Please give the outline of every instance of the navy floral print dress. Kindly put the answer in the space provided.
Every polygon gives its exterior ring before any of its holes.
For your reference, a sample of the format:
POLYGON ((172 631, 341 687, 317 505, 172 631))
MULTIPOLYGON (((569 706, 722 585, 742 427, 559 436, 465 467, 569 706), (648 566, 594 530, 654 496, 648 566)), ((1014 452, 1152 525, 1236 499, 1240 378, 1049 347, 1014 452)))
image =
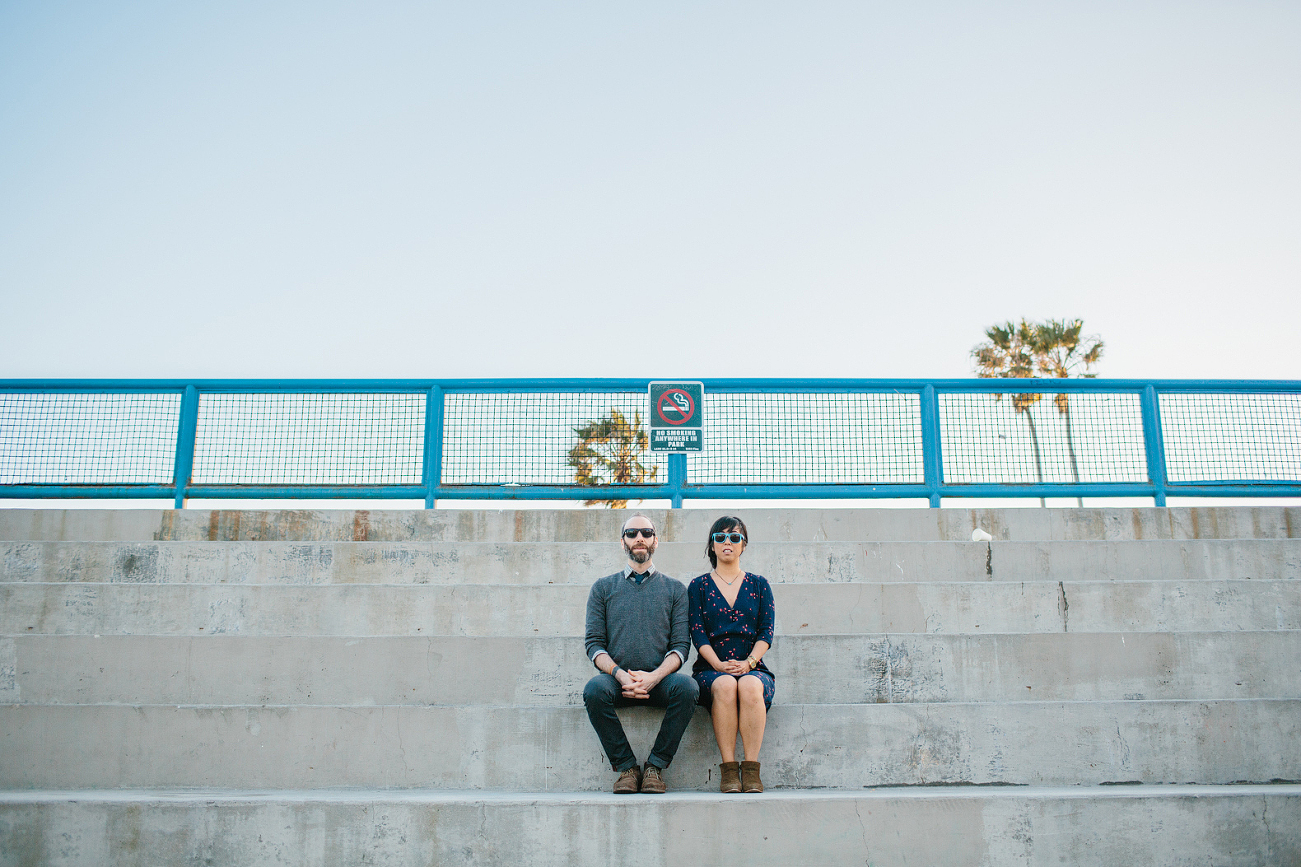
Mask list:
MULTIPOLYGON (((770 585, 764 577, 745 572, 734 606, 729 606, 708 572, 693 579, 688 587, 690 634, 697 649, 708 644, 721 660, 733 659, 744 660, 749 656, 755 643, 760 640, 772 645, 774 636, 775 606, 770 585)), ((698 653, 693 668, 693 677, 701 687, 699 703, 708 707, 712 702, 710 688, 716 677, 729 676, 716 671, 698 653)), ((775 678, 762 659, 750 675, 757 676, 762 681, 765 706, 770 708, 775 692, 775 678)))

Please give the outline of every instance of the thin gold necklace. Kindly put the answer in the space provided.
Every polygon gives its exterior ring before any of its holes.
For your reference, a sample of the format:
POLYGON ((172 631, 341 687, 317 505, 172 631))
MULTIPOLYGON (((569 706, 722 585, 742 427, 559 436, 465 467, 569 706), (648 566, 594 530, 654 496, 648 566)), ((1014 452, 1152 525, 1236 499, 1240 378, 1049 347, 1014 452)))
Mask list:
POLYGON ((713 575, 720 581, 730 587, 738 580, 740 580, 745 574, 744 570, 730 582, 723 578, 720 573, 713 569, 713 575))

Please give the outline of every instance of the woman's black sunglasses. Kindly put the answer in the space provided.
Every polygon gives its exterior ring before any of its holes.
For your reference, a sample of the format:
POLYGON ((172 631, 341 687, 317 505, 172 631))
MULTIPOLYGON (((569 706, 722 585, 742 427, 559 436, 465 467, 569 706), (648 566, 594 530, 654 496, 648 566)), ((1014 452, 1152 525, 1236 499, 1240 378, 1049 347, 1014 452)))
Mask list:
POLYGON ((745 541, 746 537, 742 534, 738 532, 724 533, 722 532, 712 533, 712 540, 716 543, 729 542, 736 544, 745 541))
POLYGON ((654 528, 630 528, 623 531, 623 537, 629 539, 635 539, 639 534, 644 538, 652 538, 656 535, 654 528))

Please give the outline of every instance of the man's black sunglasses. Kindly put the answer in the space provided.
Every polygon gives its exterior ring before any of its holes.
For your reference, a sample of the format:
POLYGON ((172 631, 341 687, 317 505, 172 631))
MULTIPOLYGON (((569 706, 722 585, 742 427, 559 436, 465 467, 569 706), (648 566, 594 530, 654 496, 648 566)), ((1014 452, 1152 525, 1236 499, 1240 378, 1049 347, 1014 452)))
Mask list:
POLYGON ((721 532, 712 533, 712 540, 716 543, 729 542, 736 544, 745 541, 746 537, 742 534, 738 532, 725 533, 721 532))
POLYGON ((627 539, 635 539, 639 534, 644 538, 649 539, 655 537, 656 534, 654 528, 628 528, 623 531, 623 537, 627 539))

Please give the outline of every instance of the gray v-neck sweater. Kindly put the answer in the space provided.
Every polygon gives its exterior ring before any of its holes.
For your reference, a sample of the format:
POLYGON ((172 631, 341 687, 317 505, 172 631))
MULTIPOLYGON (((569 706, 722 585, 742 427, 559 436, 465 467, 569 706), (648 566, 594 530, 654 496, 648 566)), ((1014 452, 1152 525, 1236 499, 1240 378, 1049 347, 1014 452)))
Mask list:
POLYGON ((603 651, 624 669, 650 671, 656 669, 670 652, 677 652, 685 666, 690 650, 687 597, 685 584, 654 569, 640 585, 625 576, 623 571, 598 579, 590 590, 586 613, 586 651, 590 660, 603 651))

